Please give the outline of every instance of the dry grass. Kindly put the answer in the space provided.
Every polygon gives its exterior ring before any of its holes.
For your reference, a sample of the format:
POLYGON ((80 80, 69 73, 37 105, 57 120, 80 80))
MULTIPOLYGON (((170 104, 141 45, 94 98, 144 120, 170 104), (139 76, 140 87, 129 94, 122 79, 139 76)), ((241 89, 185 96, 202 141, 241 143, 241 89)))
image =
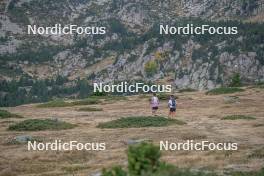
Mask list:
MULTIPOLYGON (((127 159, 125 152, 127 145, 122 142, 131 139, 148 139, 159 145, 159 140, 167 140, 171 142, 176 142, 191 139, 198 141, 206 140, 214 142, 237 142, 239 150, 234 152, 214 151, 206 151, 202 152, 194 151, 167 151, 162 152, 162 160, 183 168, 190 167, 194 169, 202 168, 215 170, 220 172, 227 169, 242 171, 259 170, 264 164, 264 158, 262 157, 263 151, 258 151, 260 146, 264 146, 264 127, 260 124, 264 124, 264 95, 262 89, 247 89, 243 92, 235 93, 240 99, 240 103, 236 104, 230 104, 227 109, 223 99, 224 95, 207 95, 203 92, 183 93, 177 94, 179 97, 176 118, 186 122, 186 125, 150 128, 110 129, 100 129, 95 127, 100 123, 118 119, 122 117, 135 116, 150 116, 151 112, 147 98, 140 98, 136 96, 129 97, 127 101, 116 101, 112 103, 101 105, 92 105, 96 108, 103 108, 103 111, 93 112, 89 112, 75 111, 82 106, 72 107, 48 108, 36 108, 35 105, 26 105, 7 109, 13 113, 17 113, 23 115, 26 119, 55 117, 62 121, 66 121, 72 124, 79 124, 74 129, 61 131, 15 132, 7 131, 7 126, 4 120, 0 120, 0 141, 19 135, 27 135, 38 136, 43 139, 43 142, 49 142, 58 139, 65 141, 76 140, 83 143, 88 142, 105 142, 107 151, 83 151, 61 152, 47 151, 43 152, 27 151, 26 145, 17 145, 7 146, 2 142, 0 144, 0 176, 16 175, 31 176, 56 176, 61 175, 66 176, 71 175, 86 176, 96 173, 104 167, 110 167, 116 164, 125 165, 127 159), (232 114, 252 115, 257 120, 222 120, 220 118, 232 114)), ((167 100, 161 103, 158 113, 159 116, 168 116, 167 100)), ((14 119, 11 121, 18 122, 25 119, 14 119)))

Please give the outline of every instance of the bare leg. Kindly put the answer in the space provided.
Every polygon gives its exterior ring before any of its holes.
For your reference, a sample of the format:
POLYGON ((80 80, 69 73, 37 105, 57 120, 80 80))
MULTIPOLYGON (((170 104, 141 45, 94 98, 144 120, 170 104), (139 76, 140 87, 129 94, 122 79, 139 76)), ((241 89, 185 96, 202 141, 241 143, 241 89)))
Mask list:
POLYGON ((156 112, 157 110, 156 109, 152 109, 152 115, 156 116, 156 112))
POLYGON ((172 117, 172 113, 173 112, 169 111, 169 119, 173 118, 172 117))

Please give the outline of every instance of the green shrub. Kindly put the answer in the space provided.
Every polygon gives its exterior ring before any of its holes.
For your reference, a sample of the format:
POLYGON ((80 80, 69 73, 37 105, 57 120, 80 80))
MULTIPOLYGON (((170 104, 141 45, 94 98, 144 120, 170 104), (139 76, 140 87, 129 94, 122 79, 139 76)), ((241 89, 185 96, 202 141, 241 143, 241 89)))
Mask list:
POLYGON ((100 101, 96 99, 86 99, 82 100, 76 101, 70 103, 71 105, 71 106, 86 105, 91 105, 100 103, 100 101))
POLYGON ((141 144, 133 146, 130 146, 128 152, 128 165, 129 175, 131 176, 135 176, 146 175, 151 174, 157 171, 160 165, 160 161, 159 160, 161 156, 161 154, 159 148, 159 147, 152 145, 154 144, 145 143, 141 143, 141 144))
POLYGON ((162 93, 163 94, 157 94, 158 99, 161 100, 169 100, 170 96, 166 94, 162 93))
POLYGON ((198 90, 190 88, 186 88, 184 89, 180 89, 179 91, 180 93, 187 92, 194 92, 198 90))
POLYGON ((150 143, 143 143, 139 144, 130 146, 129 147, 127 154, 128 162, 128 172, 126 173, 120 166, 107 170, 104 169, 103 172, 102 176, 127 176, 125 175, 134 176, 217 176, 214 174, 208 174, 201 172, 193 172, 189 170, 185 169, 180 169, 174 166, 160 161, 161 153, 158 147, 150 143))
MULTIPOLYGON (((159 94, 157 94, 158 99, 162 101, 165 100, 166 101, 170 99, 170 95, 163 93, 159 94)), ((174 96, 176 100, 177 99, 180 98, 178 96, 174 96)))
POLYGON ((84 99, 82 100, 70 102, 66 102, 62 100, 58 100, 52 101, 38 105, 36 106, 40 108, 44 108, 61 107, 68 107, 72 106, 87 105, 91 105, 100 103, 100 101, 96 99, 84 99))
POLYGON ((245 90, 240 88, 234 87, 222 87, 220 88, 216 88, 206 92, 207 95, 212 95, 225 94, 229 94, 238 92, 242 92, 245 90))
POLYGON ((237 73, 235 74, 234 74, 232 78, 229 86, 232 87, 238 87, 242 86, 240 75, 241 74, 237 73))
POLYGON ((37 107, 42 108, 58 107, 65 107, 70 105, 71 104, 62 100, 55 100, 53 101, 52 101, 45 103, 37 105, 37 107))
POLYGON ((109 169, 103 169, 102 176, 127 176, 127 173, 119 166, 114 166, 113 168, 109 169))
POLYGON ((28 119, 30 120, 25 120, 16 124, 9 126, 8 130, 17 131, 32 131, 49 130, 61 130, 74 128, 76 125, 71 124, 66 122, 56 121, 58 120, 46 119, 28 119))
POLYGON ((136 117, 130 117, 122 118, 115 120, 107 122, 101 123, 96 127, 101 128, 131 128, 150 127, 157 127, 166 126, 174 124, 182 125, 186 123, 182 121, 174 119, 169 119, 162 117, 151 117, 138 116, 140 117, 134 116, 136 117))
POLYGON ((22 116, 15 114, 9 112, 5 110, 0 110, 0 119, 11 118, 24 118, 22 116))
POLYGON ((79 108, 78 111, 85 111, 89 112, 94 111, 103 111, 103 109, 101 108, 87 107, 82 107, 84 108, 79 108))
POLYGON ((255 120, 256 118, 251 116, 241 115, 228 115, 230 116, 226 116, 221 119, 222 120, 237 120, 241 119, 250 120, 255 120))
POLYGON ((147 75, 148 76, 153 76, 156 72, 157 74, 158 69, 158 65, 156 61, 152 60, 150 61, 149 61, 145 64, 144 68, 147 75))
MULTIPOLYGON (((189 169, 183 169, 160 161, 161 153, 158 147, 150 143, 143 143, 135 145, 130 145, 127 153, 128 163, 128 171, 123 170, 120 166, 114 167, 108 170, 104 169, 102 176, 128 176, 126 175, 133 176, 218 176, 218 174, 212 172, 210 173, 201 172, 197 171, 193 171, 189 169)), ((234 172, 227 175, 234 176, 264 176, 264 168, 257 172, 234 172)), ((258 158, 260 153, 262 158, 263 154, 263 149, 261 152, 258 151, 258 158)))

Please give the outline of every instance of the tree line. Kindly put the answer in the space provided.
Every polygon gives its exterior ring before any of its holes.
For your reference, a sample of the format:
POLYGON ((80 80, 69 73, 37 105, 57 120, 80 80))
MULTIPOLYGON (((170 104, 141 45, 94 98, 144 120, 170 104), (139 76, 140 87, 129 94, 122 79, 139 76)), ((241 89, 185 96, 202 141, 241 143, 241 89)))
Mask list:
POLYGON ((33 103, 44 102, 49 101, 55 98, 62 98, 66 97, 77 98, 82 98, 86 97, 90 94, 92 90, 92 86, 88 84, 88 80, 84 79, 77 79, 73 81, 68 80, 66 77, 60 76, 55 77, 57 78, 45 79, 34 79, 28 76, 23 76, 17 80, 13 80, 9 81, 5 80, 0 81, 0 107, 15 106, 27 103, 33 103))

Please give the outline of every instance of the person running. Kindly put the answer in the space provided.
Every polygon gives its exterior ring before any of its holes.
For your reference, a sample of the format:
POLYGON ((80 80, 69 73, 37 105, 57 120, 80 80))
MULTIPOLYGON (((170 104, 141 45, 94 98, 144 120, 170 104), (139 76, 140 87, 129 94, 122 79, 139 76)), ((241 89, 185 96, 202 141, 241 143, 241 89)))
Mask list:
POLYGON ((157 96, 156 97, 156 93, 153 93, 153 95, 151 99, 150 105, 151 105, 152 112, 153 113, 151 114, 156 116, 157 114, 157 112, 159 104, 159 100, 157 96))
POLYGON ((176 105, 177 103, 175 98, 174 95, 171 95, 168 103, 169 111, 169 118, 171 118, 175 117, 176 111, 176 105))

